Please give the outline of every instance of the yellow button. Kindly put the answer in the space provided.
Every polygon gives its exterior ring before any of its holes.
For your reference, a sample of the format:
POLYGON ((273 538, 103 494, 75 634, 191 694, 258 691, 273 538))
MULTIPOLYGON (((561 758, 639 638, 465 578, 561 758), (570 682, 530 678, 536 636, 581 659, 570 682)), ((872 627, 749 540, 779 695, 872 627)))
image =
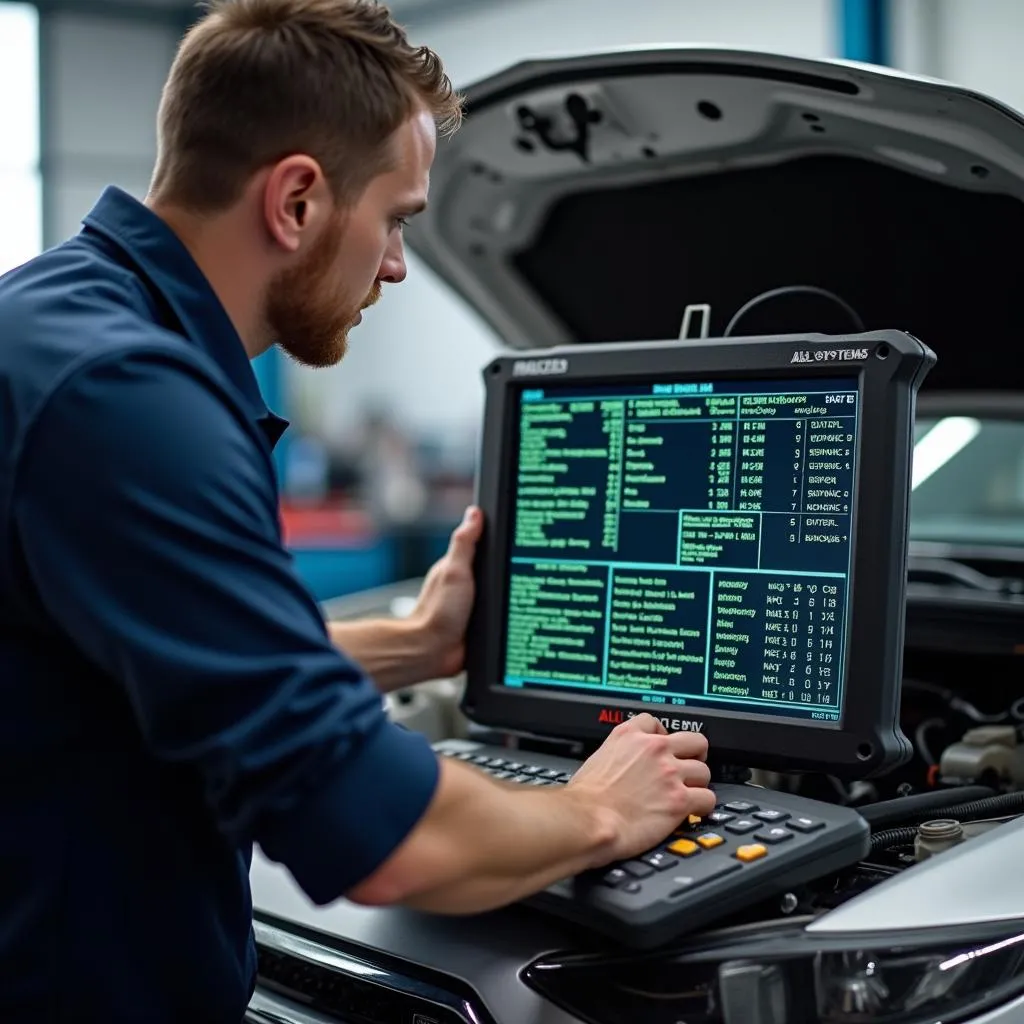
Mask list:
POLYGON ((691 856, 699 851, 698 845, 694 842, 688 839, 679 839, 669 845, 668 850, 683 857, 691 856))
POLYGON ((706 833, 697 837, 696 841, 705 849, 711 849, 725 842, 722 836, 715 833, 706 833))
POLYGON ((741 862, 748 863, 759 859, 767 854, 767 848, 760 844, 749 844, 738 848, 735 855, 741 862))
POLYGON ((688 824, 691 826, 696 826, 700 824, 702 820, 700 816, 692 814, 688 815, 688 824))

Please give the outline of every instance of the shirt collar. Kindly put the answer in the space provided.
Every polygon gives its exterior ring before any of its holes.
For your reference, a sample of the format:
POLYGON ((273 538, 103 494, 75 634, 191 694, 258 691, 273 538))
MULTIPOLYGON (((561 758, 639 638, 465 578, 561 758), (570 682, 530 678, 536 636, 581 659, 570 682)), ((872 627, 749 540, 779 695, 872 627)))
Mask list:
POLYGON ((173 311, 187 339, 212 357, 241 395, 247 411, 260 424, 273 448, 288 426, 288 422, 270 411, 262 397, 256 377, 241 339, 211 285, 179 238, 161 218, 129 194, 115 187, 108 187, 83 222, 87 227, 100 233, 123 250, 173 311))

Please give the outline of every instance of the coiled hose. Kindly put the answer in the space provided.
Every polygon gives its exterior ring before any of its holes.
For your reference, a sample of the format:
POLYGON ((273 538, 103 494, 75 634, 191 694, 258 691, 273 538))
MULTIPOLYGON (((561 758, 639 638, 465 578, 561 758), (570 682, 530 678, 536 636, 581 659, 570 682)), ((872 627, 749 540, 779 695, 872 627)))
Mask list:
MULTIPOLYGON (((962 803, 941 807, 942 817, 954 819, 963 822, 1024 812, 1024 792, 1014 792, 962 803)), ((913 825, 885 830, 875 833, 871 839, 871 848, 873 853, 912 842, 918 831, 917 826, 913 825)), ((920 808, 916 811, 903 816, 903 820, 913 820, 924 821, 934 816, 931 809, 920 808)))
POLYGON ((908 845, 913 842, 918 833, 917 825, 907 827, 884 830, 871 836, 871 852, 876 853, 884 851, 896 846, 908 845))
POLYGON ((944 816, 947 809, 951 806, 992 797, 998 795, 991 787, 974 785, 952 790, 920 793, 865 805, 857 810, 874 830, 889 826, 899 826, 912 821, 923 821, 935 816, 944 816))

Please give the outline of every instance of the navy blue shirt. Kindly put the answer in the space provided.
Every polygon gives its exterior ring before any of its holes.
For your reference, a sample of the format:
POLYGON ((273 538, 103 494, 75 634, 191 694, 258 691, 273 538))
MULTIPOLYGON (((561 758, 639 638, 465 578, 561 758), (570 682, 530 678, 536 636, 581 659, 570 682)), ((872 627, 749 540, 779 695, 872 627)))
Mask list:
POLYGON ((314 902, 332 901, 373 871, 403 839, 426 809, 437 783, 437 761, 424 738, 388 723, 373 682, 332 646, 319 608, 297 577, 280 533, 272 448, 285 424, 267 411, 239 337, 203 274, 165 222, 125 193, 109 188, 87 218, 79 235, 0 280, 0 1022, 240 1022, 251 993, 255 967, 248 874, 253 843, 289 870, 314 902))

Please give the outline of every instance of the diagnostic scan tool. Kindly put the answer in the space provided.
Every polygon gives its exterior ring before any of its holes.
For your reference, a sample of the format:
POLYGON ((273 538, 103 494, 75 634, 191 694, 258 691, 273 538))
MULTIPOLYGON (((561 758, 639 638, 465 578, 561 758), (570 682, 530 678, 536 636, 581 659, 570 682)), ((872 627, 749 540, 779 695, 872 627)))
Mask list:
MULTIPOLYGON (((531 902, 640 947, 652 946, 792 886, 857 862, 869 850, 869 826, 852 810, 743 783, 747 769, 820 772, 853 780, 883 773, 908 759, 911 749, 899 726, 910 469, 916 393, 936 357, 921 341, 894 331, 842 337, 796 336, 584 346, 501 357, 484 370, 487 394, 478 499, 488 523, 478 558, 478 601, 471 624, 465 711, 471 720, 505 732, 575 741, 591 751, 618 722, 647 711, 671 730, 699 731, 708 737, 719 805, 708 820, 685 822, 659 846, 630 862, 559 882, 531 902)), ((511 756, 507 748, 447 740, 438 749, 522 785, 559 785, 568 781, 579 762, 546 754, 511 756)))

